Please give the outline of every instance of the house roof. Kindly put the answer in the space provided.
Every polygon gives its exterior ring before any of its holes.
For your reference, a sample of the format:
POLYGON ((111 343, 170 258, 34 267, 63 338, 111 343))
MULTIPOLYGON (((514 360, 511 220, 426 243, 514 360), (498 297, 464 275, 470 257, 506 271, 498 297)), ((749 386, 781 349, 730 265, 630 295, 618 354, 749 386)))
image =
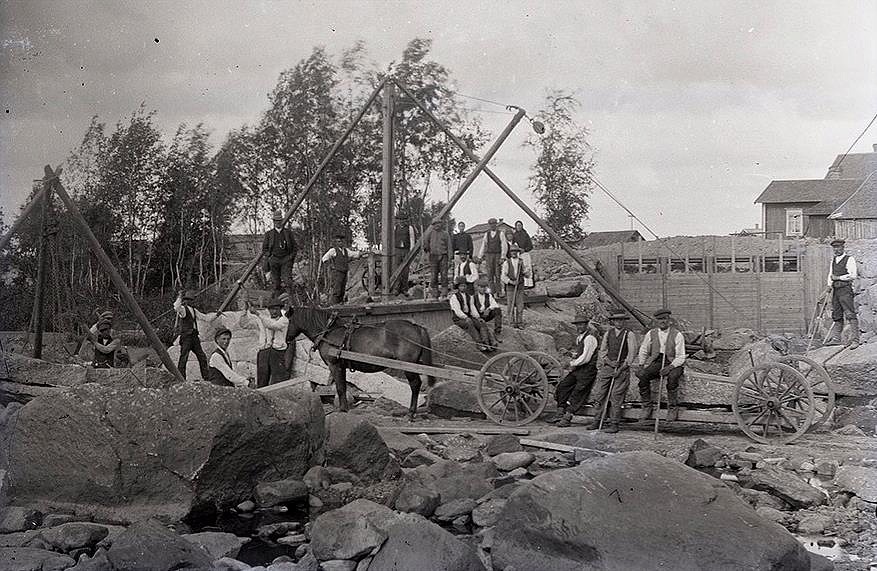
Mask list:
POLYGON ((759 203, 794 203, 809 202, 818 203, 831 200, 843 201, 851 195, 861 183, 863 179, 810 179, 808 180, 775 180, 770 183, 754 202, 759 203))
MULTIPOLYGON (((481 223, 466 229, 465 231, 470 234, 484 233, 488 231, 489 227, 487 223, 481 223)), ((497 224, 497 228, 504 231, 509 230, 514 231, 514 227, 503 221, 497 224)))
POLYGON ((842 203, 829 217, 831 219, 862 219, 877 218, 877 173, 872 173, 847 200, 842 203))
POLYGON ((870 153, 856 153, 844 155, 838 155, 832 164, 829 168, 826 178, 866 179, 873 172, 877 171, 877 152, 870 153))
POLYGON ((836 210, 836 208, 841 205, 844 201, 843 199, 839 200, 825 200, 803 210, 803 214, 807 216, 827 216, 836 210))
POLYGON ((625 230, 621 231, 615 231, 593 232, 589 233, 586 237, 576 243, 576 248, 587 249, 622 242, 642 241, 644 237, 636 230, 625 230))

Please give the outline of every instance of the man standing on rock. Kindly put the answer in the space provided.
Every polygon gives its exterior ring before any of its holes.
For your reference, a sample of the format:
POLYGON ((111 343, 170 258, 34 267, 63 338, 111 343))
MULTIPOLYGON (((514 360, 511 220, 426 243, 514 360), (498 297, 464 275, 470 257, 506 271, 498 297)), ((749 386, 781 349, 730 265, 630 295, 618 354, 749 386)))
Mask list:
POLYGON ((647 420, 651 418, 657 402, 662 395, 652 390, 652 381, 665 379, 668 398, 667 421, 676 421, 679 413, 678 400, 678 387, 684 371, 683 367, 686 357, 685 341, 681 332, 671 324, 671 313, 669 309, 662 308, 653 313, 657 327, 646 333, 640 346, 638 358, 640 369, 635 373, 639 380, 638 385, 640 396, 643 403, 640 419, 647 420))
POLYGON ((834 250, 834 255, 828 277, 827 284, 832 294, 832 335, 827 344, 832 345, 840 345, 842 341, 842 335, 845 317, 850 330, 849 349, 855 349, 859 347, 859 327, 856 309, 854 301, 853 282, 857 277, 857 264, 854 257, 845 253, 845 241, 841 239, 835 239, 830 243, 834 250))
POLYGON ((497 341, 502 331, 502 313, 501 308, 493 295, 487 290, 488 282, 486 278, 479 278, 475 283, 476 292, 472 299, 473 304, 481 319, 486 324, 492 320, 494 323, 494 337, 497 341))
POLYGON ((497 218, 490 218, 488 221, 488 231, 484 234, 481 242, 478 256, 479 260, 484 260, 486 267, 486 276, 490 284, 490 291, 498 297, 503 295, 500 289, 499 277, 502 262, 505 257, 508 245, 504 233, 497 228, 497 218))
POLYGON ((331 293, 329 299, 329 305, 337 305, 343 302, 346 292, 346 286, 348 277, 349 263, 350 259, 356 259, 361 257, 361 253, 346 247, 345 242, 346 238, 344 234, 336 233, 333 239, 333 246, 321 257, 321 265, 326 264, 329 269, 331 288, 331 293))
MULTIPOLYGON (((410 225, 408 216, 404 214, 396 214, 396 224, 394 230, 394 268, 398 268, 402 266, 402 262, 408 255, 415 238, 414 228, 410 225)), ((398 280, 393 288, 392 293, 395 295, 407 294, 409 279, 409 266, 403 267, 398 280)))
POLYGON ((621 422, 622 405, 630 383, 630 368, 637 354, 637 343, 635 335, 623 326, 629 317, 622 309, 614 309, 609 317, 611 327, 603 335, 598 355, 598 373, 595 385, 593 402, 597 410, 594 420, 587 428, 592 429, 599 429, 602 421, 605 433, 617 433, 621 422), (609 417, 603 417, 607 411, 609 417))
POLYGON ((178 369, 183 378, 186 379, 186 368, 190 351, 194 353, 198 361, 202 379, 206 381, 209 377, 208 360, 200 342, 198 319, 210 323, 218 317, 218 313, 211 318, 189 305, 195 299, 196 293, 192 291, 181 292, 174 302, 173 307, 177 317, 180 352, 178 363, 178 369))
POLYGON ((519 258, 520 248, 515 244, 509 245, 510 258, 502 263, 501 278, 506 290, 506 301, 512 327, 519 329, 523 328, 524 292, 526 278, 532 275, 530 267, 519 258))
POLYGON ((296 245, 291 229, 283 227, 283 213, 279 210, 275 210, 273 214, 273 223, 274 227, 264 234, 262 250, 263 256, 262 261, 266 279, 272 283, 275 297, 279 296, 282 291, 282 284, 285 284, 287 292, 292 296, 292 277, 296 251, 296 245))
POLYGON ((558 384, 555 392, 558 408, 558 416, 550 421, 557 422, 558 427, 570 427, 573 415, 586 403, 597 374, 597 368, 599 329, 590 319, 578 315, 572 322, 577 327, 579 334, 576 339, 576 348, 578 356, 570 362, 570 371, 558 384))
MULTIPOLYGON (((533 245, 532 240, 529 234, 524 228, 522 221, 519 220, 515 222, 515 229, 512 237, 513 243, 520 247, 521 251, 520 256, 526 265, 532 267, 532 261, 530 253, 533 249, 533 245)), ((534 287, 534 276, 525 277, 525 286, 529 288, 534 287)))
POLYGON ((463 277, 467 283, 467 290, 470 295, 474 295, 474 284, 479 279, 479 275, 477 265, 469 258, 469 254, 464 252, 459 255, 459 264, 456 265, 454 278, 463 277))
POLYGON ((244 387, 248 386, 249 380, 241 375, 234 371, 232 362, 228 350, 232 335, 231 331, 226 326, 221 326, 214 332, 214 339, 216 347, 211 355, 209 362, 209 374, 208 379, 210 383, 219 386, 234 387, 232 386, 244 387))
POLYGON ((479 317, 472 304, 472 299, 467 290, 468 285, 465 278, 459 277, 455 279, 455 292, 449 296, 449 304, 452 314, 452 319, 455 325, 464 330, 476 343, 480 351, 489 352, 495 349, 489 334, 489 329, 479 317))
POLYGON ((431 296, 444 298, 448 294, 447 279, 447 274, 449 262, 449 256, 453 250, 451 237, 442 219, 438 218, 432 220, 430 228, 425 233, 423 240, 423 250, 428 256, 430 271, 430 284, 431 296), (442 292, 437 291, 440 283, 442 292))
POLYGON ((289 371, 286 365, 288 318, 282 314, 283 301, 274 297, 268 304, 269 315, 265 316, 248 307, 249 312, 256 317, 259 328, 259 339, 261 348, 257 354, 257 368, 256 387, 259 388, 284 381, 289 379, 289 371))

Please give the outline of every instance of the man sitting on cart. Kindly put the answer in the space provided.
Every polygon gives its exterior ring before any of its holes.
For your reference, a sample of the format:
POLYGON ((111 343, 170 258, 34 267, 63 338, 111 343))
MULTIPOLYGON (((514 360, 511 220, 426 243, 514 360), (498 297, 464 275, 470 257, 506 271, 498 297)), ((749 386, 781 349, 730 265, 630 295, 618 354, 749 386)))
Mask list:
POLYGON ((593 429, 601 428, 608 433, 617 433, 621 421, 622 405, 630 383, 630 368, 637 355, 637 342, 636 335, 623 326, 630 317, 621 309, 614 309, 609 317, 610 327, 603 335, 598 354, 598 372, 594 390, 593 402, 597 409, 593 422, 586 428, 593 429))
POLYGON ((556 421, 559 427, 570 427, 573 415, 586 404, 597 374, 598 343, 600 331, 597 325, 587 317, 577 316, 573 321, 579 332, 576 341, 577 357, 570 362, 570 371, 558 384, 555 391, 555 396, 558 406, 558 416, 550 422, 556 421))
POLYGON ((640 367, 636 374, 639 380, 638 387, 643 404, 640 419, 645 420, 652 418, 653 412, 661 397, 661 387, 666 383, 668 403, 667 421, 676 421, 679 413, 678 400, 678 387, 684 372, 683 366, 686 359, 685 341, 682 334, 675 326, 671 326, 671 310, 663 308, 653 313, 657 327, 648 331, 644 337, 639 349, 638 361, 640 367), (659 380, 658 393, 652 390, 653 380, 659 380))
POLYGON ((455 292, 450 295, 448 300, 454 324, 468 333, 482 352, 490 352, 495 350, 496 340, 492 338, 487 325, 480 317, 473 305, 472 298, 468 292, 468 283, 464 276, 459 276, 454 280, 455 292))

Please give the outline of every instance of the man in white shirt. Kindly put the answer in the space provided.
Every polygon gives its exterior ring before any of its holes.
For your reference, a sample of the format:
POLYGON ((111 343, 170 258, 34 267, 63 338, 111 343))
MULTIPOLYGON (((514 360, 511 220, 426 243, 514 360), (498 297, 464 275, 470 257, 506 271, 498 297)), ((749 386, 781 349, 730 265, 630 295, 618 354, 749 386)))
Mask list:
POLYGON ((599 429, 602 421, 602 429, 608 433, 617 433, 621 422, 622 405, 629 386, 631 373, 630 367, 634 364, 637 357, 637 342, 636 335, 625 327, 625 321, 630 318, 621 308, 615 308, 609 316, 610 327, 603 335, 598 354, 598 373, 594 387, 593 400, 598 412, 588 429, 599 429), (609 414, 604 419, 604 410, 609 414))
POLYGON ((448 298, 454 324, 467 332, 477 345, 479 350, 486 353, 495 350, 491 343, 487 326, 480 318, 472 303, 472 296, 468 294, 466 280, 462 276, 455 279, 455 291, 448 298))
POLYGON ((219 317, 219 312, 210 317, 191 306, 197 295, 197 291, 180 291, 172 306, 177 316, 177 325, 180 354, 177 366, 182 377, 186 379, 186 369, 190 352, 195 354, 198 361, 202 380, 207 380, 209 376, 208 367, 208 359, 200 343, 199 331, 219 317))
POLYGON ((256 317, 259 328, 259 339, 261 348, 257 354, 257 372, 256 387, 259 388, 284 381, 289 379, 289 372, 285 361, 287 345, 286 335, 289 324, 288 318, 282 314, 283 301, 274 297, 268 304, 269 315, 265 316, 249 308, 250 313, 256 317))
POLYGON ((494 324, 494 340, 497 340, 502 331, 502 314, 501 307, 498 303, 495 298, 487 289, 489 283, 486 278, 479 278, 475 283, 476 292, 472 299, 475 308, 481 319, 486 324, 493 320, 494 324))
POLYGON ((600 331, 597 325, 587 318, 582 316, 577 316, 573 321, 579 332, 576 341, 577 356, 569 363, 570 371, 558 384, 555 391, 558 408, 558 416, 549 422, 557 422, 559 427, 570 427, 573 415, 586 403, 597 374, 598 340, 600 331))
POLYGON ((464 277, 467 284, 467 290, 470 295, 474 295, 474 284, 479 278, 478 266, 470 259, 469 254, 465 252, 462 252, 457 255, 460 263, 455 265, 455 274, 454 278, 456 284, 456 277, 464 277))
POLYGON ((361 257, 362 253, 346 247, 345 242, 346 237, 341 233, 334 235, 333 244, 321 258, 321 265, 328 267, 330 276, 331 292, 328 301, 330 305, 336 305, 342 303, 345 297, 349 266, 349 260, 361 257))
POLYGON ((857 277, 857 265, 854 257, 845 253, 845 240, 837 239, 830 242, 834 250, 834 255, 827 280, 827 284, 832 293, 832 335, 827 344, 832 345, 840 345, 842 341, 842 335, 845 317, 849 328, 849 350, 858 348, 860 335, 856 309, 854 301, 853 282, 857 277))
POLYGON ((678 386, 684 372, 683 366, 687 356, 684 338, 681 332, 671 324, 671 310, 663 308, 653 313, 657 327, 647 331, 639 348, 638 361, 640 369, 636 373, 639 380, 638 386, 643 406, 640 419, 645 420, 651 418, 657 401, 661 396, 652 391, 652 381, 665 377, 668 399, 667 421, 677 421, 679 411, 678 402, 678 386))
POLYGON ((234 371, 232 361, 228 352, 228 348, 232 335, 231 331, 226 326, 221 326, 214 332, 214 339, 216 347, 210 357, 209 362, 209 371, 208 380, 213 384, 220 386, 228 386, 247 387, 250 380, 246 378, 234 371))

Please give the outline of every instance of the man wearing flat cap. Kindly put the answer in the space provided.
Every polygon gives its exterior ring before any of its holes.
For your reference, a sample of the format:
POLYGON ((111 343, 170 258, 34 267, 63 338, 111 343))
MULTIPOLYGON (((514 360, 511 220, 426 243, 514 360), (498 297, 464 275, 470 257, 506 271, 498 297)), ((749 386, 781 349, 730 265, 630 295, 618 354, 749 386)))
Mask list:
POLYGON ((92 362, 92 368, 111 368, 115 366, 115 360, 116 352, 121 344, 120 340, 113 335, 112 328, 112 315, 110 312, 110 317, 101 316, 95 326, 97 332, 88 331, 87 335, 93 346, 94 350, 92 362))
POLYGON ((654 312, 653 317, 657 326, 646 333, 640 346, 638 358, 640 369, 636 374, 639 380, 638 386, 643 406, 641 413, 641 421, 651 418, 657 402, 661 395, 652 390, 652 380, 666 379, 668 402, 667 421, 675 421, 678 417, 678 387, 684 371, 683 367, 686 357, 685 341, 683 335, 676 327, 671 325, 671 310, 663 308, 654 312))
POLYGON ((216 313, 211 317, 195 309, 191 304, 195 300, 197 292, 191 290, 181 291, 172 305, 177 317, 177 329, 179 338, 180 354, 178 362, 178 369, 183 378, 186 379, 186 368, 190 352, 196 354, 202 379, 206 381, 209 377, 207 357, 201 345, 199 333, 201 329, 209 326, 220 314, 216 313))
POLYGON ((328 249, 321 259, 321 265, 328 266, 331 286, 331 292, 329 298, 329 305, 336 305, 343 302, 346 292, 346 286, 348 277, 349 265, 350 259, 357 259, 363 256, 361 252, 348 248, 345 243, 346 237, 343 233, 336 233, 333 239, 333 246, 328 249))
POLYGON ((494 295, 501 296, 500 283, 499 279, 502 262, 506 256, 508 245, 504 232, 498 229, 497 225, 498 223, 496 218, 490 218, 488 221, 488 229, 483 236, 479 250, 478 259, 484 261, 486 265, 486 276, 490 285, 490 290, 494 295))
POLYGON ((853 256, 845 253, 845 240, 835 239, 830 243, 834 250, 834 255, 827 280, 827 284, 832 294, 832 318, 831 337, 827 343, 829 345, 842 345, 842 335, 845 318, 849 327, 849 339, 848 348, 853 349, 858 348, 860 335, 856 309, 854 301, 853 282, 857 277, 857 263, 853 256))
POLYGON ((218 386, 236 387, 245 387, 249 385, 249 380, 236 372, 233 367, 233 364, 228 349, 232 335, 231 331, 223 325, 216 329, 214 333, 214 339, 216 346, 209 359, 209 374, 208 378, 209 382, 218 386))
POLYGON ((625 323, 630 317, 622 310, 616 307, 609 316, 610 327, 603 335, 598 354, 598 373, 594 388, 593 402, 598 412, 588 429, 599 429, 602 423, 603 430, 609 433, 617 433, 621 422, 622 405, 630 383, 631 366, 635 361, 637 353, 637 340, 635 334, 625 327, 625 323))
POLYGON ((519 257, 520 249, 516 244, 510 244, 508 249, 511 256, 501 264, 501 280, 505 287, 507 307, 512 327, 519 329, 523 327, 524 294, 526 279, 532 276, 532 269, 519 257))
POLYGON ((283 290, 281 284, 286 284, 286 291, 292 296, 292 270, 295 259, 296 245, 292 231, 288 228, 284 228, 283 221, 284 217, 280 210, 275 210, 273 214, 273 228, 267 231, 264 236, 262 250, 262 260, 263 270, 266 276, 266 280, 272 283, 275 297, 279 296, 283 290))
POLYGON ((475 282, 475 293, 472 300, 474 306, 480 317, 486 324, 492 320, 494 324, 494 337, 497 338, 501 335, 502 329, 502 313, 501 308, 495 298, 487 289, 488 283, 487 279, 482 277, 475 282))
POLYGON ((579 333, 576 339, 576 348, 577 356, 569 363, 570 371, 558 384, 555 391, 555 396, 558 407, 558 415, 548 422, 557 422, 559 427, 569 427, 573 416, 587 401, 597 374, 598 347, 600 331, 598 326, 592 321, 586 317, 579 315, 572 322, 576 327, 579 333))
POLYGON ((272 298, 268 304, 268 315, 258 312, 248 305, 247 310, 256 318, 259 331, 259 344, 261 348, 257 354, 257 362, 256 389, 290 379, 290 373, 286 358, 287 354, 287 332, 290 320, 282 314, 283 302, 280 298, 272 298))

